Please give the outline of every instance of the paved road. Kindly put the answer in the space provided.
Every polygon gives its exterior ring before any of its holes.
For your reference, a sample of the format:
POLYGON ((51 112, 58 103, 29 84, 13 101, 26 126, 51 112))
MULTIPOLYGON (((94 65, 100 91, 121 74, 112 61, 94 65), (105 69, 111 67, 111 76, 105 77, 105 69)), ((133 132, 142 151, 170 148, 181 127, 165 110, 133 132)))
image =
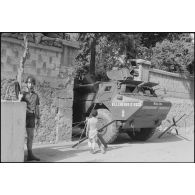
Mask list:
POLYGON ((105 154, 101 154, 99 150, 96 154, 90 154, 87 146, 87 142, 80 144, 78 148, 74 148, 70 147, 77 141, 67 143, 63 143, 52 145, 38 145, 34 147, 34 152, 37 156, 41 158, 41 162, 194 162, 194 136, 192 135, 189 137, 190 141, 177 137, 173 135, 169 135, 160 139, 156 137, 160 134, 156 134, 153 138, 146 142, 139 142, 131 141, 126 134, 120 135, 114 144, 110 144, 108 150, 105 154))

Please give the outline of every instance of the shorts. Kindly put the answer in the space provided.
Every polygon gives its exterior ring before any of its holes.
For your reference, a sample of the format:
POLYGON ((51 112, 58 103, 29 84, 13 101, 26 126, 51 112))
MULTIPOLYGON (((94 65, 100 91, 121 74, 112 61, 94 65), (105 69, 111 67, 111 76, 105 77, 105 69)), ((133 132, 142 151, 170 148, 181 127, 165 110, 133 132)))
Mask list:
POLYGON ((35 116, 26 116, 26 128, 35 128, 35 116))

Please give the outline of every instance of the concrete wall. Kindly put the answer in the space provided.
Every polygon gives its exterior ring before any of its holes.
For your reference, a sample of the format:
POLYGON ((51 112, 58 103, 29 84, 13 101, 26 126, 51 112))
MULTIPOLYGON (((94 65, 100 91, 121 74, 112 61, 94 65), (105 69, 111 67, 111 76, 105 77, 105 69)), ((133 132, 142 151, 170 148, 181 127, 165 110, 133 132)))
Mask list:
POLYGON ((167 121, 170 120, 172 123, 172 119, 174 116, 176 120, 177 119, 180 118, 183 114, 187 115, 180 121, 178 129, 180 134, 181 132, 184 136, 185 135, 189 129, 194 132, 194 77, 188 77, 177 74, 155 69, 150 69, 149 65, 142 64, 139 68, 139 74, 138 80, 142 80, 146 82, 151 81, 149 82, 154 82, 159 84, 158 86, 154 87, 156 90, 156 94, 166 100, 171 102, 172 106, 170 111, 167 116, 166 120, 163 121, 161 127, 159 127, 163 129, 171 124, 167 121))
POLYGON ((141 80, 147 82, 154 82, 159 84, 155 87, 156 91, 157 94, 164 97, 169 97, 185 99, 189 99, 193 101, 194 101, 194 76, 188 76, 182 75, 175 73, 171 73, 169 72, 156 69, 151 69, 149 64, 139 64, 138 73, 139 71, 139 77, 135 77, 135 80, 141 80))
POLYGON ((24 160, 24 140, 25 130, 26 110, 26 103, 22 102, 1 101, 1 161, 4 162, 23 162, 24 160))
POLYGON ((194 99, 194 77, 190 77, 184 76, 174 73, 170 73, 168 72, 155 69, 153 69, 149 71, 149 76, 148 80, 152 82, 156 82, 160 84, 155 88, 159 88, 156 92, 161 95, 168 97, 172 97, 186 99, 194 99))
MULTIPOLYGON (((29 43, 29 51, 30 55, 25 64, 24 69, 24 73, 23 80, 29 75, 34 75, 37 81, 37 85, 35 89, 40 98, 41 124, 37 133, 35 133, 35 142, 42 143, 52 143, 64 140, 71 141, 72 131, 72 113, 74 70, 74 60, 77 52, 78 44, 66 41, 62 48, 44 45, 29 43)), ((15 80, 21 57, 23 53, 22 40, 14 38, 1 37, 1 99, 14 99, 15 95, 13 86, 11 83, 15 80), (5 98, 6 90, 8 95, 5 98)), ((21 86, 25 87, 24 82, 21 86)))

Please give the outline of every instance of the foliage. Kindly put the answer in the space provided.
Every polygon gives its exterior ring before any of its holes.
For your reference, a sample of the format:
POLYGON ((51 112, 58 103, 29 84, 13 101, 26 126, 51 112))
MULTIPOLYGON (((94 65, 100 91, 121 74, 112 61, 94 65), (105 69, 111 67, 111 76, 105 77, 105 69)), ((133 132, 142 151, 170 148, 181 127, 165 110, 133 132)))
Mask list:
POLYGON ((156 33, 151 32, 149 33, 141 33, 141 44, 147 48, 149 48, 149 49, 153 47, 155 47, 155 46, 157 42, 161 42, 166 39, 171 40, 169 41, 178 40, 180 36, 183 33, 176 33, 160 32, 161 33, 155 32, 156 33))
POLYGON ((120 67, 129 66, 128 60, 134 58, 139 58, 151 61, 153 66, 153 67, 164 70, 172 72, 190 72, 192 75, 193 69, 193 62, 194 58, 193 53, 193 44, 190 39, 189 33, 80 33, 79 38, 81 43, 81 47, 78 57, 77 55, 78 70, 77 72, 82 75, 86 75, 89 71, 91 73, 90 69, 92 66, 95 71, 96 79, 100 80, 102 79, 106 79, 106 70, 112 69, 112 67, 120 67), (95 40, 95 52, 93 57, 96 60, 91 61, 92 56, 91 51, 91 46, 92 40, 95 40))
POLYGON ((128 60, 136 57, 136 52, 137 42, 134 41, 139 39, 139 34, 129 33, 80 33, 79 40, 81 44, 80 50, 77 59, 77 74, 79 78, 84 74, 88 72, 93 73, 94 68, 95 75, 98 80, 106 79, 106 70, 110 69, 114 66, 120 67, 125 65, 128 60), (95 44, 95 48, 93 47, 93 54, 92 51, 92 43, 95 44), (95 60, 90 60, 93 59, 95 60))
POLYGON ((178 34, 175 34, 175 36, 168 37, 161 42, 157 42, 155 46, 149 49, 146 47, 140 47, 140 51, 139 52, 141 53, 139 57, 141 57, 145 59, 150 60, 152 64, 155 68, 171 72, 184 73, 189 74, 187 73, 193 74, 194 60, 194 45, 191 40, 189 33, 182 33, 178 34))
POLYGON ((79 33, 79 40, 81 44, 81 48, 77 57, 78 70, 77 71, 78 75, 84 75, 88 73, 91 73, 90 69, 92 66, 95 71, 95 75, 97 80, 106 80, 106 70, 112 69, 114 67, 120 67, 129 66, 128 60, 134 58, 139 58, 151 61, 153 67, 171 72, 178 72, 193 73, 194 55, 194 45, 190 38, 189 33, 79 33), (95 59, 92 64, 92 51, 91 44, 95 39, 95 52, 93 58, 95 59))

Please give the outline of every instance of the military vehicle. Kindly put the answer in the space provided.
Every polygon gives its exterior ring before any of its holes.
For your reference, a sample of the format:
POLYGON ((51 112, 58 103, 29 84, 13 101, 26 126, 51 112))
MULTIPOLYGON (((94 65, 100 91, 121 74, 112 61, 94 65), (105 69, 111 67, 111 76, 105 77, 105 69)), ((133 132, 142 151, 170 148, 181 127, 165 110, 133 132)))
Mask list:
POLYGON ((144 141, 150 138, 154 134, 155 130, 161 123, 166 117, 171 107, 171 103, 157 96, 153 87, 159 84, 156 83, 139 81, 134 80, 130 70, 126 68, 118 70, 112 70, 106 73, 110 80, 107 82, 98 82, 90 84, 79 85, 75 86, 74 92, 73 117, 73 122, 83 121, 89 116, 92 109, 97 109, 98 113, 98 128, 102 127, 109 123, 111 124, 103 129, 101 133, 104 139, 108 143, 112 143, 120 132, 125 132, 134 140, 144 141))

